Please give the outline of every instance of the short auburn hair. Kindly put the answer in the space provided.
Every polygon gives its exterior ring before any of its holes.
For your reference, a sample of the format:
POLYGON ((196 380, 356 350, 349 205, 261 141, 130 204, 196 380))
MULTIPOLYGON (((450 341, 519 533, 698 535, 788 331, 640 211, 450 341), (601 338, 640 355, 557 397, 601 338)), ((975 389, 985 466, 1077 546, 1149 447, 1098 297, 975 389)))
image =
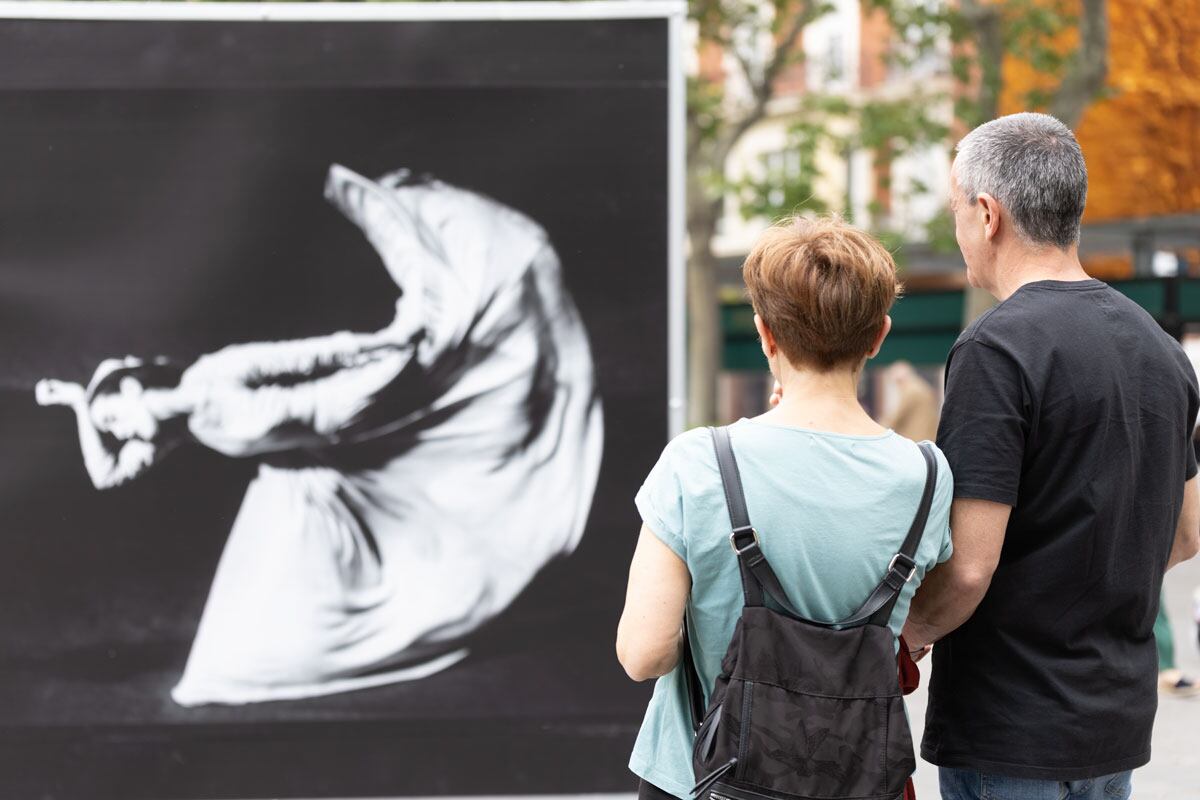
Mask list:
POLYGON ((855 365, 868 354, 881 330, 886 316, 902 289, 893 258, 877 239, 834 216, 809 219, 796 216, 782 221, 763 232, 743 264, 743 276, 754 309, 775 338, 780 349, 792 364, 827 371, 843 365, 855 365))

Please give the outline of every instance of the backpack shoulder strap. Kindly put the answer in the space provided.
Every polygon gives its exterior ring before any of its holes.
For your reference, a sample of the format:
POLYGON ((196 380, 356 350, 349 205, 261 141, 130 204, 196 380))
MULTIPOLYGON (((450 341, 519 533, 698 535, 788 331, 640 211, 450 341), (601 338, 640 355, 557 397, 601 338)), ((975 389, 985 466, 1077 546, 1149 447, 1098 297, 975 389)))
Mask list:
POLYGON ((698 730, 705 713, 704 695, 690 642, 690 626, 688 622, 688 615, 686 607, 685 610, 682 631, 682 654, 681 665, 683 672, 683 689, 687 697, 687 703, 690 713, 693 732, 698 730))
MULTIPOLYGON (((738 560, 746 606, 763 606, 764 593, 770 595, 779 606, 794 617, 803 618, 791 605, 781 584, 761 550, 757 534, 750 523, 739 471, 726 427, 709 428, 712 435, 732 529, 730 541, 738 560)), ((916 555, 926 527, 937 479, 937 463, 932 446, 923 443, 919 448, 926 465, 926 478, 917 510, 903 543, 888 565, 887 573, 860 608, 850 618, 824 626, 837 629, 849 628, 868 623, 886 627, 900 593, 916 572, 916 555)))
POLYGON ((727 427, 714 427, 710 429, 723 486, 732 530, 730 542, 738 560, 744 597, 745 606, 764 606, 764 593, 770 596, 780 607, 793 616, 801 616, 791 605, 783 588, 761 549, 757 533, 750 523, 740 476, 727 427))
POLYGON ((895 604, 906 583, 911 580, 916 570, 915 556, 921 542, 927 523, 937 478, 937 461, 931 446, 923 443, 919 447, 926 464, 926 479, 919 505, 909 530, 899 550, 890 561, 886 574, 863 605, 849 618, 837 624, 836 628, 846 628, 869 623, 887 627, 895 604))

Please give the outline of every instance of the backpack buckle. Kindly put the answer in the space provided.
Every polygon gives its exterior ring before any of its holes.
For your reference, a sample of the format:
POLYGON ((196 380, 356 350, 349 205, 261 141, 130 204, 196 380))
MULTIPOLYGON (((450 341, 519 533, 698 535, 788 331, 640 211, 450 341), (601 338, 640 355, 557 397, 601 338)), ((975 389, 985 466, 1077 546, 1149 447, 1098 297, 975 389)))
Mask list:
POLYGON ((731 546, 735 554, 739 557, 751 549, 759 546, 759 538, 756 530, 752 527, 747 527, 734 530, 729 537, 731 546), (751 541, 740 547, 738 542, 739 536, 746 536, 747 534, 751 537, 751 541))
POLYGON ((896 569, 898 563, 903 561, 905 567, 909 570, 904 579, 905 583, 910 582, 914 576, 916 571, 916 563, 914 559, 902 553, 898 553, 892 557, 888 567, 889 574, 896 569))

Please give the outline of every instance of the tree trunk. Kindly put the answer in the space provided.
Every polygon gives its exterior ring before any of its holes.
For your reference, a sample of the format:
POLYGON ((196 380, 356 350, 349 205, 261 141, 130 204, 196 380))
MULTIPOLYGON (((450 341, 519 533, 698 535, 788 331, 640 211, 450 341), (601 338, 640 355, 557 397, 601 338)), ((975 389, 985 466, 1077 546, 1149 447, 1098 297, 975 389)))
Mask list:
POLYGON ((1002 86, 1002 65, 1005 52, 1002 7, 987 0, 960 0, 959 7, 961 18, 970 32, 969 39, 978 70, 971 81, 976 97, 975 118, 961 120, 972 128, 994 118, 997 114, 1002 86))
POLYGON ((775 81, 798 47, 805 25, 825 8, 804 0, 790 10, 790 19, 782 20, 775 34, 775 50, 760 74, 753 74, 744 59, 738 59, 754 99, 752 106, 725 122, 719 135, 708 140, 695 118, 689 116, 688 144, 687 225, 690 248, 687 288, 688 325, 688 424, 693 426, 717 423, 717 378, 721 367, 723 343, 718 293, 717 259, 712 250, 712 240, 723 211, 722 197, 714 197, 705 181, 706 177, 724 178, 727 159, 738 140, 766 115, 768 103, 774 93, 775 81))
POLYGON ((1083 13, 1080 19, 1080 42, 1067 71, 1050 104, 1050 113, 1072 129, 1076 127, 1086 107, 1104 87, 1108 70, 1108 24, 1106 0, 1083 0, 1083 13))
POLYGON ((689 206, 688 232, 690 247, 687 288, 688 316, 688 427, 717 423, 717 379, 722 359, 722 334, 718 294, 717 260, 711 245, 721 210, 721 202, 713 201, 698 178, 689 178, 688 202, 689 206))
MULTIPOLYGON (((982 5, 975 0, 964 0, 962 7, 964 16, 971 26, 980 70, 978 92, 976 124, 982 124, 993 119, 998 115, 1002 81, 1001 68, 1004 55, 1004 44, 1000 9, 994 6, 982 5)), ((963 325, 967 326, 996 304, 995 298, 984 289, 967 286, 964 292, 963 325)))
MULTIPOLYGON (((1072 129, 1076 127, 1086 107, 1105 86, 1108 68, 1108 20, 1105 0, 1083 0, 1083 12, 1080 19, 1080 42, 1066 73, 1051 99, 1049 112, 1072 129)), ((974 31, 979 60, 983 71, 979 100, 980 122, 995 118, 999 111, 999 100, 1002 83, 999 71, 1003 56, 1002 21, 997 7, 980 6, 976 0, 964 0, 963 10, 974 31)), ((995 304, 995 300, 984 290, 968 287, 964 304, 964 326, 971 323, 995 304)))
POLYGON ((689 273, 688 295, 690 310, 688 335, 689 345, 688 383, 689 388, 688 427, 717 423, 717 379, 720 367, 722 346, 722 333, 717 292, 716 259, 710 252, 693 255, 689 273))

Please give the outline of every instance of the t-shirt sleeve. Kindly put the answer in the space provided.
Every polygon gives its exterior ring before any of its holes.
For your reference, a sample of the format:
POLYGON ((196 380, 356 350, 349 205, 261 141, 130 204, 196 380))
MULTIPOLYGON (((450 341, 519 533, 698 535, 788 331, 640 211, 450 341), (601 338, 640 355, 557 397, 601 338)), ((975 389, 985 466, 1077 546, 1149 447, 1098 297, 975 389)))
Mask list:
POLYGON ((1196 448, 1196 434, 1195 427, 1200 409, 1200 392, 1197 387, 1197 376, 1189 363, 1187 376, 1188 392, 1188 408, 1187 417, 1189 424, 1185 433, 1186 437, 1185 456, 1185 480, 1190 480, 1197 475, 1198 471, 1196 448))
POLYGON ((954 497, 959 498, 983 499, 1014 506, 1017 502, 1022 464, 1029 425, 1020 370, 1011 357, 1000 350, 973 340, 968 340, 955 347, 947 371, 945 400, 938 429, 937 444, 945 455, 954 476, 954 497))
POLYGON ((937 533, 941 536, 941 544, 936 563, 943 563, 949 559, 953 553, 952 538, 950 524, 950 512, 954 491, 955 482, 953 474, 943 453, 937 451, 938 472, 932 507, 937 515, 939 522, 937 533))
POLYGON ((1185 481, 1189 481, 1198 474, 1198 469, 1197 448, 1200 447, 1200 441, 1196 437, 1196 431, 1190 431, 1185 444, 1185 481))
POLYGON ((686 560, 686 548, 683 532, 683 496, 678 473, 674 463, 672 446, 668 445, 648 475, 635 497, 635 504, 646 527, 682 559, 686 560))

